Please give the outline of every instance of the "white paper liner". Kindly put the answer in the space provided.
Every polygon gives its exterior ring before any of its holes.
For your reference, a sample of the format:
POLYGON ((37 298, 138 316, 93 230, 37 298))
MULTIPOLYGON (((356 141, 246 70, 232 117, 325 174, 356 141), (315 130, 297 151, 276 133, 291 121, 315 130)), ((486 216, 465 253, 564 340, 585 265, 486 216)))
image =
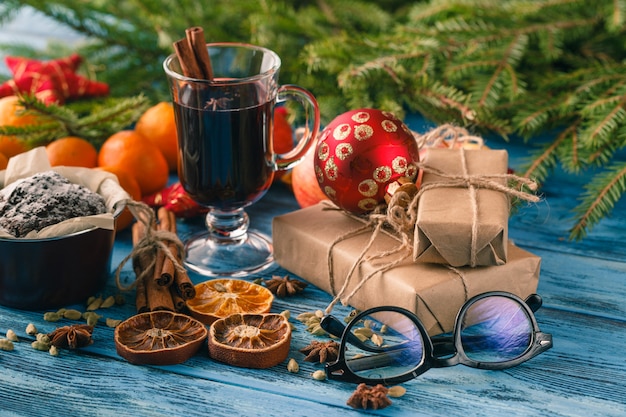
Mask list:
MULTIPOLYGON (((73 218, 28 234, 22 239, 39 239, 63 236, 96 227, 109 230, 113 230, 115 226, 114 219, 115 211, 122 208, 132 198, 119 184, 117 177, 111 173, 101 170, 79 167, 73 167, 63 166, 51 167, 44 147, 39 147, 10 158, 6 170, 0 172, 0 190, 10 186, 17 180, 29 177, 41 172, 53 170, 59 173, 73 183, 81 185, 99 194, 104 198, 107 209, 107 213, 97 215, 73 218)), ((0 228, 0 238, 17 238, 0 228)))

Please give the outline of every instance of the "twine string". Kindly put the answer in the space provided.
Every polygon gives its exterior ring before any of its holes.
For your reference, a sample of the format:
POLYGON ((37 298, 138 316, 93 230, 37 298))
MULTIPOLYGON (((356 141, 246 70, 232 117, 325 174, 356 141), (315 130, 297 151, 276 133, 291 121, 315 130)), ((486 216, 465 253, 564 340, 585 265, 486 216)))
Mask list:
POLYGON ((156 230, 153 226, 155 223, 155 215, 153 210, 145 203, 134 201, 129 201, 126 205, 137 221, 142 223, 146 234, 135 244, 131 252, 120 262, 115 271, 115 280, 117 288, 123 291, 130 290, 136 287, 137 281, 153 274, 156 266, 156 252, 160 250, 173 264, 176 270, 180 272, 185 272, 184 267, 171 250, 172 244, 179 254, 184 254, 184 247, 182 242, 174 232, 163 230, 156 230), (141 259, 149 259, 148 265, 143 265, 140 273, 135 275, 135 279, 127 287, 121 283, 121 272, 125 264, 132 259, 134 265, 141 259))

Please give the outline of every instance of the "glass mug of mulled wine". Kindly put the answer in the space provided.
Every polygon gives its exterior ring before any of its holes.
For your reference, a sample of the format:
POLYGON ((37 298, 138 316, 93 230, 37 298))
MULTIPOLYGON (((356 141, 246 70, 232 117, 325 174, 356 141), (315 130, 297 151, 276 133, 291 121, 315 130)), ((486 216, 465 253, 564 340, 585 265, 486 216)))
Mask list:
POLYGON ((184 242, 186 251, 185 265, 195 272, 209 276, 242 276, 265 269, 274 263, 271 239, 261 233, 248 229, 249 219, 244 208, 258 201, 268 190, 277 171, 291 168, 304 157, 318 133, 320 121, 318 104, 311 93, 298 86, 277 84, 281 61, 277 53, 262 47, 238 43, 208 43, 207 47, 213 72, 211 79, 198 79, 185 76, 178 56, 174 54, 166 58, 163 65, 171 88, 178 136, 178 175, 184 189, 193 200, 209 209, 206 219, 208 230, 192 236, 184 242), (274 153, 272 143, 274 107, 291 99, 302 106, 305 132, 291 151, 283 154, 274 153))

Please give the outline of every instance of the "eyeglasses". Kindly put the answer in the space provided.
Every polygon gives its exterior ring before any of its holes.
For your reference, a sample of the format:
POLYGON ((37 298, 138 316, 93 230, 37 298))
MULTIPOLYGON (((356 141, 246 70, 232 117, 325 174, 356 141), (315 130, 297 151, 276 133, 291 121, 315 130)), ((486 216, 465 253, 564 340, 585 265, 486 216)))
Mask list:
POLYGON ((464 304, 458 313, 453 332, 431 338, 417 316, 406 309, 390 306, 372 308, 357 314, 347 326, 331 315, 324 316, 320 324, 322 328, 333 335, 342 337, 337 361, 326 364, 327 378, 349 382, 387 385, 401 383, 416 377, 432 368, 447 367, 459 364, 482 369, 503 369, 515 366, 532 358, 552 347, 552 335, 540 331, 533 313, 541 307, 542 298, 534 293, 525 301, 513 294, 502 292, 488 292, 473 297, 464 304))

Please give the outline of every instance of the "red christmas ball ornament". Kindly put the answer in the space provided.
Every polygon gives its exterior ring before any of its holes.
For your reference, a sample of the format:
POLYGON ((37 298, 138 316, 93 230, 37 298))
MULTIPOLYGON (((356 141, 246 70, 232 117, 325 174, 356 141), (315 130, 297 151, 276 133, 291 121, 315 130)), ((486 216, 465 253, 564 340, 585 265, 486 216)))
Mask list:
POLYGON ((361 214, 372 210, 383 201, 389 185, 402 178, 414 181, 418 171, 419 151, 417 143, 413 135, 405 124, 391 113, 373 109, 360 109, 344 113, 335 118, 323 131, 317 142, 314 165, 317 179, 323 192, 339 207, 352 213, 361 214))

